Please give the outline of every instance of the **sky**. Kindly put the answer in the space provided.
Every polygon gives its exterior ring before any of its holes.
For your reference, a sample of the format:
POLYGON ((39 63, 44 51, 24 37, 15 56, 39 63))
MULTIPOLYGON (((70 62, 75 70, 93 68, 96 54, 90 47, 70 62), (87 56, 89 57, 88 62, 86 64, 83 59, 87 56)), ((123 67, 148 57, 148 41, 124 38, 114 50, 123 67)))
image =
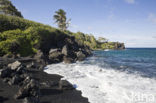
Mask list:
POLYGON ((126 47, 156 47, 156 0, 11 0, 12 2, 16 7, 21 12, 24 17, 24 18, 38 22, 50 25, 54 27, 58 26, 54 23, 53 16, 58 9, 62 9, 66 11, 67 15, 67 18, 71 19, 71 24, 69 28, 68 29, 73 32, 77 32, 80 31, 88 34, 92 34, 96 37, 104 37, 108 39, 110 40, 108 41, 116 41, 125 43, 126 47))

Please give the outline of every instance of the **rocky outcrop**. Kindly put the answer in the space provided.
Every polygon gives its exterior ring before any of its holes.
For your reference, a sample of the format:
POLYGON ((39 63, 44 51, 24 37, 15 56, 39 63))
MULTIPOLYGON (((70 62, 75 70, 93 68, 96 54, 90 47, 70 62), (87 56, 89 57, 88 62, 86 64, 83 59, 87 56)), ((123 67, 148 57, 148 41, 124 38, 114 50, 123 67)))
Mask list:
POLYGON ((22 83, 26 85, 22 85, 24 86, 20 88, 18 92, 15 96, 16 99, 22 99, 26 97, 35 97, 37 101, 37 97, 39 102, 39 97, 40 91, 39 90, 39 86, 38 82, 32 79, 28 79, 30 80, 26 80, 22 81, 25 83, 22 83))
MULTIPOLYGON (((0 70, 0 88, 2 88, 4 89, 4 86, 2 86, 1 82, 5 82, 6 88, 14 87, 13 88, 17 87, 18 89, 14 92, 10 94, 9 99, 10 99, 14 102, 5 102, 8 103, 40 103, 41 100, 41 103, 47 102, 44 99, 45 97, 48 98, 48 103, 54 102, 57 103, 63 103, 64 99, 66 100, 65 103, 74 102, 75 100, 79 103, 88 103, 86 99, 82 97, 75 92, 77 92, 73 86, 72 84, 65 80, 63 80, 62 81, 61 76, 49 76, 51 75, 44 73, 42 70, 44 69, 39 70, 36 65, 37 61, 33 58, 20 58, 18 59, 9 59, 5 60, 8 64, 3 65, 1 69, 0 70), (57 100, 53 99, 50 98, 55 98, 54 94, 58 96, 59 98, 61 97, 61 100, 57 100), (65 98, 68 96, 70 97, 69 100, 65 98), (76 99, 70 99, 71 97, 76 99), (65 96, 62 97, 62 94, 63 95, 65 96), (9 85, 8 87, 6 86, 9 85)), ((7 101, 9 100, 2 97, 0 97, 0 102, 5 100, 7 101)), ((52 53, 56 50, 51 50, 50 54, 51 53, 52 53)), ((5 90, 5 93, 10 91, 5 90)), ((1 94, 1 89, 0 90, 0 96, 1 94)), ((45 64, 41 64, 39 65, 43 65, 45 64)), ((9 93, 6 94, 9 95, 9 93)))
POLYGON ((78 51, 76 54, 77 58, 79 61, 83 61, 86 57, 86 56, 82 51, 78 51))
POLYGON ((124 43, 122 43, 116 42, 115 45, 114 49, 120 50, 125 49, 125 47, 124 43))
POLYGON ((65 56, 64 56, 63 58, 63 62, 66 63, 72 63, 76 61, 71 57, 65 56))
POLYGON ((5 68, 7 69, 1 69, 0 72, 0 77, 5 78, 10 76, 12 72, 11 69, 5 68))
POLYGON ((66 46, 63 46, 62 50, 62 54, 66 56, 67 56, 71 53, 70 52, 68 45, 64 45, 66 46))
POLYGON ((0 70, 0 77, 2 77, 4 82, 10 85, 19 85, 20 87, 18 92, 16 93, 15 98, 18 99, 24 99, 25 103, 39 103, 39 96, 40 94, 39 89, 39 85, 36 80, 32 79, 31 78, 27 73, 27 69, 30 69, 25 67, 27 67, 27 66, 18 61, 16 61, 14 62, 7 65, 9 66, 4 66, 3 69, 0 70))
POLYGON ((15 62, 10 64, 8 64, 8 67, 12 70, 14 70, 18 69, 21 65, 22 64, 18 61, 15 62))
POLYGON ((50 63, 57 63, 62 61, 63 56, 62 52, 58 49, 50 49, 49 54, 49 59, 50 63))
POLYGON ((62 41, 59 43, 61 46, 61 48, 52 48, 49 50, 48 59, 50 60, 48 60, 50 64, 53 63, 60 63, 58 62, 71 63, 78 61, 76 60, 80 61, 84 60, 84 59, 92 54, 90 49, 89 48, 89 47, 83 45, 79 45, 75 40, 73 36, 73 39, 72 36, 69 40, 69 38, 66 38, 64 43, 62 41), (64 45, 61 45, 62 42, 64 45))

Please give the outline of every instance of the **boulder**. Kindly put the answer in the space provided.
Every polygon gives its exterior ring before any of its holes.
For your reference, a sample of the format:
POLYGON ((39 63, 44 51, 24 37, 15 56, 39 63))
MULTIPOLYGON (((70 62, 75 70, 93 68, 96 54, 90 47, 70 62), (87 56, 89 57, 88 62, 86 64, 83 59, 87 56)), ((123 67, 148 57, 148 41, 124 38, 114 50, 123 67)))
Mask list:
POLYGON ((19 67, 21 66, 21 62, 17 61, 13 62, 15 63, 8 64, 8 67, 12 69, 10 70, 15 70, 19 67))
POLYGON ((25 78, 22 84, 25 85, 26 85, 31 81, 31 77, 29 75, 25 74, 24 74, 20 76, 24 78, 25 78))
POLYGON ((55 52, 58 52, 60 50, 58 49, 50 49, 49 54, 51 54, 55 52))
POLYGON ((85 47, 84 52, 85 50, 85 55, 88 56, 92 55, 92 54, 91 50, 87 47, 85 47))
POLYGON ((44 56, 42 51, 40 50, 38 50, 34 57, 36 59, 42 59, 44 56))
POLYGON ((29 67, 33 66, 31 67, 36 68, 40 70, 44 70, 43 69, 46 64, 46 60, 47 58, 46 57, 41 50, 38 50, 35 56, 34 55, 35 63, 33 65, 31 64, 27 67, 31 66, 29 67))
POLYGON ((3 55, 3 58, 15 58, 15 55, 10 54, 7 54, 3 55))
POLYGON ((29 92, 27 88, 20 88, 18 92, 15 96, 16 99, 22 99, 29 96, 29 92))
POLYGON ((16 73, 18 74, 22 74, 26 73, 25 67, 23 66, 21 66, 17 68, 16 73))
POLYGON ((74 61, 74 59, 66 56, 63 57, 63 62, 66 63, 73 63, 74 61))
POLYGON ((13 77, 12 78, 8 83, 10 85, 18 84, 24 79, 22 78, 18 75, 16 75, 13 77))
POLYGON ((11 69, 7 69, 9 68, 5 69, 1 69, 0 72, 0 77, 5 78, 6 77, 10 77, 11 73, 12 73, 11 69))
POLYGON ((73 44, 74 46, 75 40, 74 36, 69 37, 71 38, 65 38, 65 43, 72 46, 73 44))
POLYGON ((59 89, 62 90, 70 90, 74 89, 73 85, 68 82, 69 81, 64 80, 60 80, 59 83, 59 89))
POLYGON ((50 63, 57 63, 62 61, 63 55, 58 49, 51 49, 49 53, 49 57, 50 63))
POLYGON ((67 45, 63 46, 62 50, 62 54, 65 54, 63 55, 68 56, 69 52, 69 49, 67 45))
POLYGON ((20 54, 16 54, 15 57, 17 59, 21 57, 21 55, 20 54))
POLYGON ((6 83, 11 79, 7 78, 4 78, 3 81, 5 83, 6 83))
POLYGON ((26 68, 36 68, 36 66, 34 62, 33 61, 29 63, 26 65, 26 68))
POLYGON ((77 60, 82 61, 86 58, 85 54, 81 51, 79 51, 75 54, 77 55, 77 60))
POLYGON ((16 99, 22 99, 26 97, 39 97, 40 92, 39 91, 39 86, 38 82, 32 79, 31 79, 29 83, 26 85, 25 85, 21 88, 20 88, 18 92, 15 96, 16 99))

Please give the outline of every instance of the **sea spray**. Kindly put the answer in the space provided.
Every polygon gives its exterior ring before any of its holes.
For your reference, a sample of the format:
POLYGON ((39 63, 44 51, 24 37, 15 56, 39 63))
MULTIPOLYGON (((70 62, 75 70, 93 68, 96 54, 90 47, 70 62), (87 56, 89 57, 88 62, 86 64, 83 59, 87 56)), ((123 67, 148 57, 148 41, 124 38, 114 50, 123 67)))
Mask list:
POLYGON ((59 74, 72 83, 77 85, 77 89, 82 91, 82 96, 87 97, 91 103, 155 103, 156 101, 156 80, 154 79, 141 77, 140 75, 133 74, 129 74, 125 72, 118 71, 113 69, 103 68, 100 67, 95 65, 88 65, 80 63, 71 64, 67 64, 62 63, 58 64, 49 65, 45 72, 52 74, 59 74), (146 97, 143 95, 147 95, 146 97))
POLYGON ((93 56, 88 58, 84 61, 71 64, 64 64, 64 63, 48 65, 46 70, 44 71, 51 74, 59 74, 69 81, 74 85, 76 85, 76 89, 81 90, 82 92, 82 96, 86 97, 88 98, 90 103, 156 103, 156 49, 149 49, 141 48, 143 49, 138 49, 134 48, 136 49, 117 50, 103 51, 95 51, 93 52, 93 56))

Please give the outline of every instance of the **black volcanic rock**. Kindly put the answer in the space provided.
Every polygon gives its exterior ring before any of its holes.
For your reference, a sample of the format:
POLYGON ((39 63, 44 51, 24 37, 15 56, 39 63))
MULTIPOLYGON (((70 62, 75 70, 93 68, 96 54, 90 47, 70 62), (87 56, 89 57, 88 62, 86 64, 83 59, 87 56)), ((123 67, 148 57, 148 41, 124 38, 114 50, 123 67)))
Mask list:
POLYGON ((8 83, 9 84, 11 85, 18 84, 24 79, 22 78, 17 74, 16 75, 12 77, 8 83))
POLYGON ((0 72, 0 77, 5 78, 10 76, 12 72, 11 69, 7 68, 5 69, 1 69, 0 72))
POLYGON ((51 49, 49 52, 49 57, 50 63, 57 63, 62 62, 63 55, 59 49, 51 49))
POLYGON ((65 80, 60 80, 59 83, 59 89, 62 90, 70 90, 74 89, 73 85, 67 81, 65 80))
MULTIPOLYGON (((3 60, 6 61, 6 59, 8 64, 12 64, 18 61, 20 62, 20 66, 16 69, 11 70, 6 64, 2 67, 1 71, 5 71, 4 73, 5 75, 2 79, 0 76, 0 102, 11 103, 71 103, 69 102, 78 103, 88 103, 88 99, 84 98, 81 96, 81 92, 76 90, 73 87, 69 82, 65 80, 61 80, 62 76, 48 74, 42 71, 43 69, 40 70, 31 66, 26 66, 34 62, 33 66, 34 65, 38 64, 37 63, 35 59, 29 58, 21 58, 15 59, 9 58, 9 59, 5 58, 5 59, 0 59, 2 63, 3 60)), ((41 64, 39 65, 43 65, 45 64, 41 64)))
POLYGON ((81 51, 79 51, 75 54, 77 55, 77 60, 82 61, 86 58, 85 54, 81 51))
POLYGON ((70 55, 69 54, 69 49, 68 45, 64 45, 66 46, 63 46, 62 50, 62 54, 64 54, 66 56, 70 55))
POLYGON ((115 44, 115 48, 113 49, 121 50, 125 49, 125 47, 124 43, 122 43, 116 42, 115 44))
POLYGON ((66 63, 72 63, 76 61, 74 59, 70 57, 64 56, 63 58, 63 62, 66 63))
POLYGON ((38 98, 40 94, 39 89, 39 83, 38 85, 37 81, 33 80, 32 78, 29 83, 26 85, 25 85, 19 89, 19 90, 15 97, 17 99, 21 99, 27 97, 37 97, 38 98))

